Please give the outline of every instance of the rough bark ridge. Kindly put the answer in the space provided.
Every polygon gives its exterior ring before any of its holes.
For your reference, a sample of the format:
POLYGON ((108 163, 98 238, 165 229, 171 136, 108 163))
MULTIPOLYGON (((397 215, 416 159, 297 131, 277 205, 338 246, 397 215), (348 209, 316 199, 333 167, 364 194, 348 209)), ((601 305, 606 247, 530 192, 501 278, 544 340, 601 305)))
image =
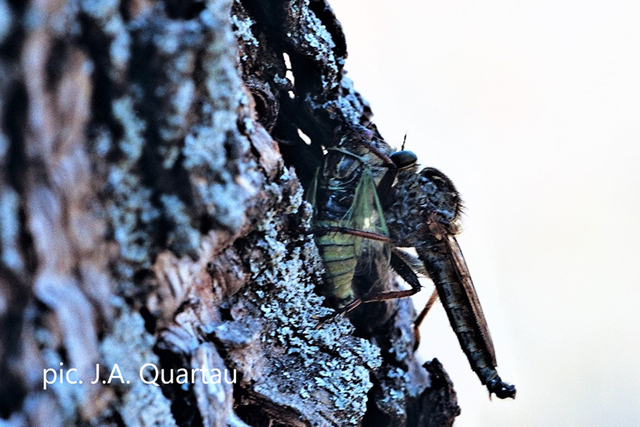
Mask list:
POLYGON ((339 126, 370 123, 371 111, 342 72, 346 48, 341 26, 324 0, 161 1, 143 0, 34 0, 27 2, 0 0, 0 358, 0 419, 6 425, 169 425, 243 426, 450 425, 459 411, 450 381, 437 361, 420 368, 413 357, 412 308, 408 300, 391 303, 392 320, 363 339, 346 318, 336 318, 317 328, 318 319, 332 312, 313 291, 324 270, 309 231, 310 210, 302 192, 339 126), (152 385, 153 369, 138 373, 144 364, 153 364, 166 373, 152 385), (45 369, 56 370, 58 380, 43 390, 45 369), (222 373, 219 383, 201 371, 222 373), (92 385, 98 363, 102 380, 92 385), (299 130, 311 138, 309 146, 301 139, 299 130))

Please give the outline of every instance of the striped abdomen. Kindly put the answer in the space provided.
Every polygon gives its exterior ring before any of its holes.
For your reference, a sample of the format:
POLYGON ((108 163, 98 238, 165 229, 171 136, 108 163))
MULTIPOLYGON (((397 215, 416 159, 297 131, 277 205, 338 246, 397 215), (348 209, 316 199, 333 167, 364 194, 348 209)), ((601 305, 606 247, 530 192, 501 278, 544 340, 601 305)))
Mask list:
POLYGON ((343 310, 358 299, 352 287, 352 283, 358 261, 356 254, 356 236, 345 233, 333 232, 323 233, 316 233, 315 240, 319 250, 325 266, 325 281, 322 293, 328 298, 331 305, 338 311, 343 310))

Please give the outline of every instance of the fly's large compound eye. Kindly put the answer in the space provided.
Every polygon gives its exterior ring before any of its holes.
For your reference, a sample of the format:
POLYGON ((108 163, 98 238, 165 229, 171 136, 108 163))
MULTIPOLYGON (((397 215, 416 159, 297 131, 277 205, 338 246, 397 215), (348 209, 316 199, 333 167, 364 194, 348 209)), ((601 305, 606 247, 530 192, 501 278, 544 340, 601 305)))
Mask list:
POLYGON ((397 167, 399 169, 407 168, 416 164, 417 162, 417 156, 413 152, 406 150, 402 150, 392 153, 390 156, 391 159, 397 167))

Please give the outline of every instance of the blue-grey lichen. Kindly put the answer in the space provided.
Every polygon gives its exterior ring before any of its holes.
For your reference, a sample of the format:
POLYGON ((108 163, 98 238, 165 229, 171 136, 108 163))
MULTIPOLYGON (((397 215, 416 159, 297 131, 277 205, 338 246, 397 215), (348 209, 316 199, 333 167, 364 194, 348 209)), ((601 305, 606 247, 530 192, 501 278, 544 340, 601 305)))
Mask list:
POLYGON ((124 97, 113 101, 113 115, 121 124, 124 131, 124 136, 119 142, 119 147, 125 157, 126 166, 134 164, 139 160, 145 143, 145 139, 143 134, 146 128, 146 124, 136 113, 132 97, 124 97))
MULTIPOLYGON (((245 221, 246 202, 257 193, 260 180, 257 174, 255 162, 251 161, 234 160, 227 157, 225 148, 226 138, 225 130, 228 126, 223 123, 231 121, 234 126, 236 117, 229 113, 226 122, 221 113, 212 119, 220 120, 219 127, 195 127, 193 133, 187 136, 183 151, 185 168, 192 171, 193 178, 191 182, 198 197, 198 202, 202 204, 209 213, 213 215, 218 223, 231 230, 237 230, 245 221), (237 167, 235 171, 227 167, 232 163, 237 167), (253 178, 253 182, 239 177, 248 177, 253 178)), ((243 153, 249 149, 249 145, 245 138, 236 138, 236 150, 243 153)))
POLYGON ((144 45, 151 45, 162 63, 162 67, 154 67, 154 72, 157 76, 153 91, 153 96, 159 103, 158 115, 153 109, 154 120, 157 127, 156 131, 161 139, 159 149, 164 160, 164 168, 172 168, 179 152, 176 147, 183 139, 194 120, 193 114, 195 97, 197 93, 194 73, 199 53, 204 45, 208 44, 207 35, 203 30, 201 22, 197 20, 177 21, 166 19, 166 17, 153 15, 141 20, 136 24, 139 28, 140 40, 144 45))
MULTIPOLYGON (((251 28, 255 23, 255 21, 249 17, 242 19, 238 18, 236 15, 232 15, 231 20, 232 24, 234 28, 234 33, 237 39, 242 41, 247 44, 255 46, 259 46, 259 42, 252 33, 251 28)), ((239 3, 239 1, 237 0, 234 2, 239 3)))
POLYGON ((274 83, 281 89, 291 88, 293 84, 292 83, 287 77, 282 77, 278 74, 274 74, 273 79, 274 83))
MULTIPOLYGON (((169 427, 176 425, 171 410, 171 403, 163 394, 160 388, 142 381, 140 377, 140 370, 145 364, 150 363, 160 366, 158 357, 152 350, 155 341, 153 337, 147 333, 144 327, 144 321, 140 315, 132 311, 120 300, 121 316, 115 320, 110 335, 105 338, 101 346, 101 350, 106 366, 111 367, 117 366, 124 379, 130 378, 130 384, 119 386, 128 391, 123 396, 120 411, 125 425, 143 427, 160 425, 169 427)), ((116 385, 120 382, 116 381, 116 385)))
POLYGON ((201 204, 208 213, 214 216, 217 223, 231 230, 236 230, 246 221, 245 214, 247 202, 256 195, 262 181, 254 161, 244 156, 250 149, 249 141, 238 133, 239 114, 249 116, 250 112, 244 101, 246 97, 241 79, 235 67, 236 61, 237 44, 230 29, 229 11, 220 9, 230 5, 217 3, 201 13, 200 20, 205 30, 211 32, 211 40, 207 45, 202 61, 202 70, 204 77, 202 84, 207 96, 201 106, 201 120, 186 137, 183 150, 184 160, 183 164, 190 174, 196 203, 201 204))
POLYGON ((352 80, 346 76, 345 72, 340 80, 340 85, 344 94, 349 94, 340 97, 336 100, 332 100, 324 104, 322 108, 328 109, 332 108, 333 104, 337 104, 338 108, 345 117, 352 122, 357 123, 359 119, 363 114, 364 108, 369 106, 363 99, 355 99, 356 93, 352 80))
MULTIPOLYGON (((412 357, 413 349, 416 337, 414 337, 412 328, 398 328, 395 332, 394 339, 390 340, 389 354, 394 356, 395 360, 399 362, 413 358, 412 357)), ((409 298, 404 300, 396 302, 402 311, 404 317, 404 313, 408 313, 412 316, 405 322, 408 324, 412 324, 415 316, 415 310, 412 302, 409 298)))
POLYGON ((123 81, 126 77, 126 68, 129 62, 131 55, 130 44, 131 46, 131 37, 125 26, 119 8, 121 3, 117 0, 105 0, 101 1, 91 0, 82 0, 81 5, 82 11, 90 17, 98 22, 99 27, 111 38, 109 46, 109 56, 111 68, 109 70, 110 77, 119 82, 123 81))
POLYGON ((15 272, 13 273, 21 273, 24 267, 24 264, 20 252, 19 242, 20 236, 19 205, 19 200, 18 195, 13 188, 3 184, 0 188, 0 217, 2 220, 0 223, 0 251, 2 263, 15 272))
MULTIPOLYGON (((149 254, 151 243, 149 232, 147 228, 150 223, 159 217, 159 212, 151 202, 152 191, 141 184, 139 177, 129 171, 113 166, 109 172, 108 184, 114 195, 106 207, 113 229, 115 240, 119 243, 120 255, 126 260, 144 267, 150 264, 149 254)), ((132 270, 120 272, 129 278, 132 274, 132 270)), ((123 268, 126 264, 119 263, 123 268)))
POLYGON ((323 90, 330 90, 334 89, 339 79, 337 77, 341 67, 336 58, 333 51, 335 44, 331 35, 325 26, 311 10, 309 7, 309 0, 290 0, 288 5, 286 6, 289 14, 296 22, 299 27, 305 29, 305 33, 302 38, 296 33, 287 32, 287 36, 292 44, 299 50, 305 52, 315 52, 315 61, 323 66, 323 90))
POLYGON ((148 229, 149 225, 159 217, 160 213, 151 201, 153 191, 142 184, 137 167, 145 143, 144 132, 146 125, 142 119, 137 116, 131 97, 122 97, 113 101, 112 106, 113 115, 121 124, 124 130, 123 137, 114 143, 109 132, 105 128, 98 131, 91 148, 97 156, 102 157, 117 147, 123 155, 120 162, 111 164, 107 172, 106 188, 112 195, 108 200, 105 207, 115 239, 119 246, 120 254, 127 263, 117 263, 122 277, 130 278, 138 265, 144 267, 150 265, 149 252, 152 244, 148 229))
POLYGON ((162 6, 150 6, 141 11, 125 27, 116 1, 81 2, 82 11, 100 27, 110 44, 111 59, 106 70, 100 69, 119 89, 117 98, 108 100, 116 131, 98 131, 92 147, 98 153, 111 155, 118 160, 108 166, 106 190, 109 194, 106 208, 114 235, 125 263, 117 263, 122 278, 130 277, 136 269, 148 267, 162 238, 166 237, 170 248, 180 254, 196 254, 201 241, 201 218, 211 219, 215 225, 236 232, 246 221, 245 210, 263 182, 250 153, 250 142, 239 131, 239 123, 251 115, 243 84, 236 68, 237 43, 231 30, 229 2, 210 2, 196 19, 178 21, 169 19, 162 6), (151 51, 161 64, 133 64, 133 59, 145 58, 151 51), (127 85, 119 84, 133 75, 127 85), (139 70, 140 66, 148 66, 150 70, 139 70), (147 107, 156 102, 158 109, 147 107), (136 66, 135 72, 130 73, 132 65, 136 66))
POLYGON ((199 245, 201 236, 199 231, 193 228, 190 222, 190 218, 187 212, 187 208, 183 202, 177 197, 173 195, 168 195, 164 194, 160 198, 163 208, 164 215, 171 221, 173 225, 169 231, 168 240, 170 243, 170 247, 178 253, 183 253, 199 245))
MULTIPOLYGON (((367 393, 372 385, 369 378, 371 371, 379 368, 381 363, 379 349, 368 341, 352 336, 353 327, 345 317, 332 318, 321 325, 321 320, 331 315, 334 311, 323 306, 323 298, 314 293, 314 284, 321 280, 323 266, 310 236, 304 235, 293 241, 285 242, 279 234, 281 216, 268 213, 257 227, 262 236, 254 246, 261 251, 248 260, 254 274, 250 286, 245 289, 246 299, 258 305, 262 315, 271 325, 268 332, 260 338, 277 376, 288 379, 277 383, 256 378, 255 390, 277 403, 294 408, 307 415, 312 425, 357 425, 364 415, 367 401, 367 393), (316 396, 310 401, 307 396, 316 396)), ((299 210, 302 203, 302 192, 299 188, 287 200, 293 210, 299 210)))
POLYGON ((11 27, 12 17, 11 10, 5 0, 0 0, 0 43, 2 43, 9 32, 11 27))

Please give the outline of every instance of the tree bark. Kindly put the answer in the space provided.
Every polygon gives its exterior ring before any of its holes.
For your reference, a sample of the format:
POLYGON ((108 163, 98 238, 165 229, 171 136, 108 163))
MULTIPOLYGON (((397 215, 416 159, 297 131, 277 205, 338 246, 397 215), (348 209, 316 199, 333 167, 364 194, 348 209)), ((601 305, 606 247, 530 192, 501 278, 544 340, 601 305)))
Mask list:
POLYGON ((343 73, 346 47, 342 30, 330 7, 323 0, 163 0, 34 0, 27 2, 0 0, 0 379, 0 423, 13 426, 102 425, 311 426, 382 425, 450 426, 459 411, 452 386, 438 361, 421 367, 414 358, 413 309, 408 299, 389 303, 390 320, 379 328, 362 334, 343 316, 320 324, 319 320, 332 312, 314 292, 324 269, 311 235, 309 206, 302 195, 322 157, 322 146, 330 146, 340 126, 371 123, 371 110, 343 73))

